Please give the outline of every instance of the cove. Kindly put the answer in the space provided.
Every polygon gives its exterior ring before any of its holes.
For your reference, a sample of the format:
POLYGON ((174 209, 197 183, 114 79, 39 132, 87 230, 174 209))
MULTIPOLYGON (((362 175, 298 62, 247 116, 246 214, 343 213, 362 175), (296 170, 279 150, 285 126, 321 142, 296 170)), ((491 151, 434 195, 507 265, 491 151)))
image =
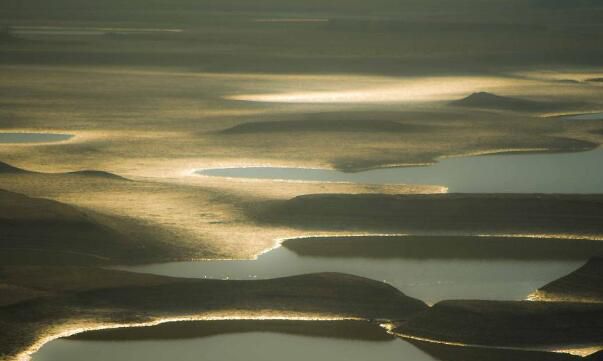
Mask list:
POLYGON ((280 167, 252 167, 207 169, 196 171, 198 175, 220 177, 298 181, 339 182, 370 184, 422 184, 447 186, 449 192, 458 193, 577 193, 586 194, 603 192, 603 149, 596 149, 591 151, 570 153, 506 154, 448 158, 428 166, 376 169, 354 173, 350 173, 329 169, 284 168, 280 167))

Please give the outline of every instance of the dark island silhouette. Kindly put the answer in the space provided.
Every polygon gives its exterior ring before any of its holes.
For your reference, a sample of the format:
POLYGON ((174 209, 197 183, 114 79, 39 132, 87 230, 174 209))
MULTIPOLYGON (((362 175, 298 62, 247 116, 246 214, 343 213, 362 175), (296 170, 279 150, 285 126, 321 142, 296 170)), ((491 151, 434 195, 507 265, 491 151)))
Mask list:
POLYGON ((502 96, 487 92, 476 92, 462 99, 453 101, 449 103, 451 106, 471 108, 501 110, 519 112, 551 112, 579 108, 586 105, 580 102, 560 102, 533 100, 512 97, 502 96))

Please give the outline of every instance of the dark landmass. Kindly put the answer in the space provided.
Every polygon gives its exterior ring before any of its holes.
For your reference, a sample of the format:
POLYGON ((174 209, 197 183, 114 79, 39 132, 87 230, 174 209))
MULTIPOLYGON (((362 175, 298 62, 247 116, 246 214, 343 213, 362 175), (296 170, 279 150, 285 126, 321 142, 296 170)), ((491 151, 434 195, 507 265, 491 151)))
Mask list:
POLYGON ((341 119, 337 120, 307 119, 309 120, 273 121, 252 122, 240 124, 222 131, 223 134, 244 134, 282 132, 286 133, 293 132, 394 132, 412 132, 429 129, 425 126, 403 124, 393 121, 379 120, 341 119))
POLYGON ((82 171, 77 171, 65 173, 64 174, 72 175, 76 175, 90 177, 94 177, 111 179, 118 180, 128 181, 128 179, 124 177, 108 172, 104 171, 92 170, 80 170, 82 171))
POLYGON ((283 242, 282 246, 302 256, 339 257, 384 258, 415 258, 419 259, 440 258, 471 259, 510 259, 533 260, 570 259, 587 259, 595 255, 603 255, 603 242, 599 241, 574 239, 519 237, 448 236, 360 236, 348 237, 314 237, 289 239, 283 242))
POLYGON ((598 361, 603 360, 603 351, 599 351, 595 353, 586 357, 586 360, 591 361, 598 361))
POLYGON ((442 194, 420 195, 350 194, 316 194, 295 197, 290 200, 267 202, 261 207, 247 210, 250 215, 262 223, 286 225, 304 229, 321 230, 406 231, 422 231, 426 232, 453 231, 476 233, 490 232, 551 234, 564 233, 576 236, 585 235, 603 235, 603 196, 595 195, 533 195, 510 194, 506 195, 488 194, 442 194))
POLYGON ((21 169, 10 165, 6 163, 0 162, 0 174, 21 173, 26 173, 27 171, 21 169))
POLYGON ((591 303, 514 301, 476 301, 455 300, 439 302, 428 310, 402 323, 393 331, 397 334, 449 342, 455 342, 476 345, 504 347, 530 347, 603 344, 603 304, 591 303))
POLYGON ((584 361, 585 358, 578 356, 563 353, 535 351, 500 349, 481 347, 452 346, 433 342, 425 342, 409 339, 408 341, 421 350, 438 360, 445 361, 510 361, 508 360, 518 361, 584 361))
POLYGON ((474 93, 465 98, 451 102, 450 105, 463 107, 483 109, 489 109, 504 110, 520 112, 550 112, 583 107, 585 104, 581 103, 563 102, 555 102, 528 100, 524 99, 501 96, 486 92, 474 93))
POLYGON ((396 289, 384 283, 355 276, 331 273, 287 277, 269 280, 247 281, 197 280, 176 280, 166 285, 92 290, 79 293, 76 302, 93 308, 108 306, 140 312, 159 310, 170 311, 175 313, 224 310, 249 311, 295 312, 322 315, 330 314, 345 317, 396 319, 406 319, 412 314, 426 309, 426 305, 421 301, 406 296, 396 289), (184 297, 176 297, 179 293, 184 297))
POLYGON ((552 282, 539 289, 536 293, 536 297, 544 299, 551 299, 557 301, 592 302, 599 302, 603 303, 603 258, 598 257, 591 259, 582 267, 566 276, 552 282))
POLYGON ((395 337, 387 333, 377 324, 364 321, 302 321, 280 320, 213 320, 209 321, 166 323, 150 327, 113 329, 107 330, 90 331, 75 335, 71 339, 86 340, 119 341, 176 339, 197 338, 234 333, 265 332, 322 337, 339 338, 355 340, 388 341, 395 339, 395 337))
POLYGON ((83 321, 101 326, 105 324, 127 324, 153 321, 173 317, 218 315, 236 317, 255 317, 305 315, 311 317, 337 317, 392 320, 407 319, 413 314, 424 310, 428 307, 422 302, 404 295, 398 290, 384 283, 355 276, 332 273, 313 274, 268 280, 246 281, 203 280, 174 278, 92 268, 6 267, 1 271, 2 282, 41 291, 51 291, 53 295, 10 304, 0 307, 0 354, 9 360, 36 344, 41 337, 76 328, 83 321))
POLYGON ((585 80, 589 82, 599 83, 603 83, 603 78, 592 78, 590 79, 585 80))

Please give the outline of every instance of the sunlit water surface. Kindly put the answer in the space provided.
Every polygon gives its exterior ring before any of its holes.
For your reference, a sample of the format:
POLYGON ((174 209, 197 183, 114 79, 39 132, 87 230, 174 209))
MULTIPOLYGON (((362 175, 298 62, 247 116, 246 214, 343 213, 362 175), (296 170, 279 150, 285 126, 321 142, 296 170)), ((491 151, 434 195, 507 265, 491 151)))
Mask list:
POLYGON ((33 356, 33 361, 159 361, 171 360, 178 361, 248 361, 252 360, 263 361, 306 361, 310 360, 351 361, 364 361, 378 359, 418 361, 430 361, 435 360, 403 340, 377 341, 370 341, 315 337, 263 332, 249 332, 251 333, 221 335, 188 339, 136 341, 87 341, 59 339, 48 344, 33 356))
POLYGON ((570 153, 510 154, 449 158, 430 166, 377 169, 354 173, 349 173, 327 169, 281 168, 277 167, 255 167, 208 169, 196 171, 199 175, 222 177, 308 181, 341 182, 372 184, 425 184, 446 186, 450 192, 471 193, 603 193, 603 148, 590 151, 570 153))
POLYGON ((18 143, 37 143, 56 142, 65 141, 71 139, 74 135, 67 134, 45 133, 23 133, 17 132, 13 133, 7 132, 0 132, 0 144, 5 143, 13 144, 18 143))
POLYGON ((525 299, 529 294, 545 284, 571 272, 580 266, 583 262, 574 260, 570 261, 553 260, 547 261, 483 260, 449 259, 392 259, 300 256, 283 246, 262 255, 256 260, 220 260, 166 263, 138 266, 118 267, 124 270, 180 277, 228 279, 263 279, 319 272, 339 272, 357 275, 389 283, 406 294, 430 303, 446 299, 487 299, 518 300, 525 299))

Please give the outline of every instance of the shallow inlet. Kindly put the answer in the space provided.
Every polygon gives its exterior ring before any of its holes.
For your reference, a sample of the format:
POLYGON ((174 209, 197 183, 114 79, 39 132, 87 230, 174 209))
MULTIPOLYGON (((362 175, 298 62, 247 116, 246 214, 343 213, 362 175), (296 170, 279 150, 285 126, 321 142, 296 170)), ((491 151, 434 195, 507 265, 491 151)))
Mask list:
POLYGON ((256 260, 216 260, 166 263, 138 266, 116 267, 123 270, 180 277, 228 279, 255 279, 272 278, 319 272, 339 272, 352 274, 386 282, 399 289, 407 295, 432 303, 446 299, 471 299, 522 300, 538 288, 571 272, 583 264, 580 260, 543 260, 539 261, 499 260, 486 259, 482 260, 450 259, 386 259, 380 258, 300 256, 283 246, 262 255, 256 260))
POLYGON ((153 338, 137 340, 122 336, 122 341, 114 340, 83 340, 61 339, 53 341, 45 346, 33 356, 32 361, 68 361, 73 360, 104 361, 108 360, 119 361, 133 360, 158 361, 170 360, 189 361, 215 360, 242 361, 254 360, 271 361, 287 360, 292 361, 322 360, 363 361, 375 359, 399 359, 417 361, 433 361, 434 359, 405 341, 393 338, 376 340, 368 340, 340 337, 329 335, 325 337, 289 334, 270 331, 266 332, 252 331, 251 332, 219 334, 184 338, 162 339, 153 338))
POLYGON ((0 132, 0 144, 36 143, 59 142, 68 140, 74 137, 69 134, 45 133, 26 133, 16 132, 12 133, 6 132, 0 132))
POLYGON ((299 181, 344 182, 370 184, 425 184, 446 186, 450 192, 471 193, 603 193, 603 148, 590 151, 573 153, 508 154, 461 157, 444 159, 434 165, 417 167, 405 167, 370 170, 356 173, 348 173, 336 170, 295 168, 263 167, 226 168, 198 170, 197 174, 206 176, 299 181))

